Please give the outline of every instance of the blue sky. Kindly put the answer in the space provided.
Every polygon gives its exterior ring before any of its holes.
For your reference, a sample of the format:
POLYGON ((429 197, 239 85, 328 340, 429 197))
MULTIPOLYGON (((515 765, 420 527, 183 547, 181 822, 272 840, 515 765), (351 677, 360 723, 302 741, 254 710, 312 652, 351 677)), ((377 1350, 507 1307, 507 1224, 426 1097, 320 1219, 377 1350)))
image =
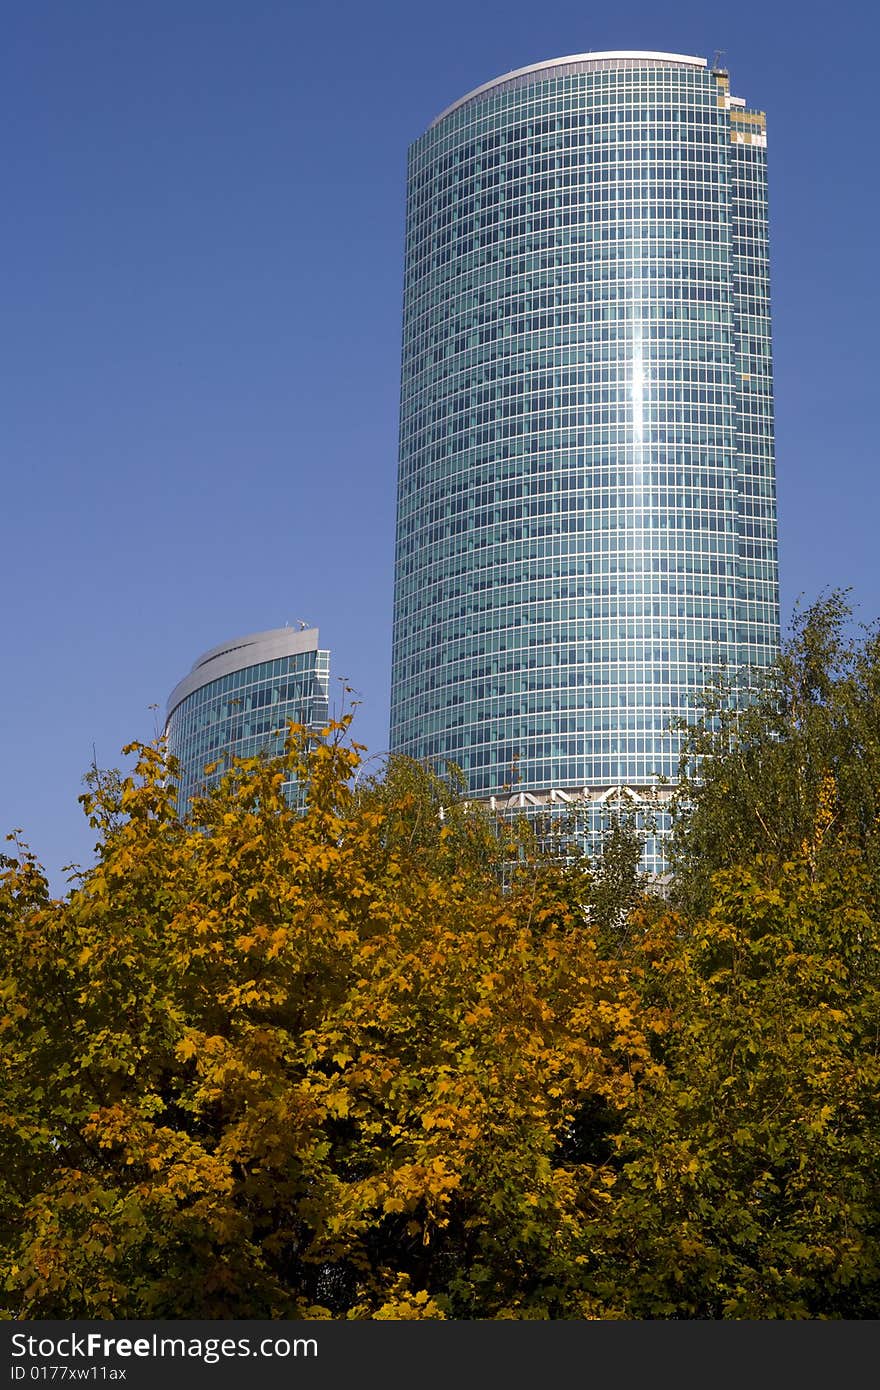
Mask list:
POLYGON ((4 190, 0 442, 6 666, 0 728, 0 831, 19 825, 61 889, 61 864, 90 861, 93 836, 76 802, 93 749, 101 765, 117 765, 123 742, 152 736, 170 690, 204 648, 241 633, 307 620, 333 652, 333 669, 360 692, 357 734, 373 753, 386 748, 406 146, 440 110, 472 87, 516 67, 557 55, 627 47, 726 57, 734 92, 768 112, 782 611, 830 586, 851 585, 865 621, 880 617, 878 445, 877 115, 874 58, 880 25, 874 5, 647 3, 593 7, 568 0, 342 4, 305 5, 270 0, 152 0, 148 7, 98 0, 33 0, 5 7, 0 77, 4 190))

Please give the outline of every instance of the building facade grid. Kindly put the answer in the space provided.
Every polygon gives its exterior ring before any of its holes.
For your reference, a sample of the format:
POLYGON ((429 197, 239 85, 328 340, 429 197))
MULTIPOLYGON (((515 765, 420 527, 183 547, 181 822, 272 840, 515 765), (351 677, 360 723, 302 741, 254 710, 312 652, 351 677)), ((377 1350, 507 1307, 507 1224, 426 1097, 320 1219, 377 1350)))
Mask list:
MULTIPOLYGON (((317 629, 306 634, 282 629, 239 639, 198 660, 189 676, 171 696, 166 723, 169 751, 179 762, 178 805, 184 815, 193 797, 204 794, 237 759, 278 756, 282 752, 290 721, 312 728, 324 727, 328 718, 329 652, 317 649, 317 629), (301 648, 260 660, 260 656, 285 645, 301 648), (235 668, 213 676, 219 665, 235 668), (206 775, 206 765, 215 769, 206 775)), ((290 804, 303 805, 305 790, 291 779, 283 788, 290 804)))
POLYGON ((779 642, 768 271, 765 125, 701 59, 585 57, 502 81, 452 107, 412 146, 409 158, 393 663, 391 748, 435 764, 458 763, 475 797, 552 788, 651 787, 676 773, 679 743, 669 721, 692 710, 695 694, 721 666, 736 674, 772 661, 779 642))

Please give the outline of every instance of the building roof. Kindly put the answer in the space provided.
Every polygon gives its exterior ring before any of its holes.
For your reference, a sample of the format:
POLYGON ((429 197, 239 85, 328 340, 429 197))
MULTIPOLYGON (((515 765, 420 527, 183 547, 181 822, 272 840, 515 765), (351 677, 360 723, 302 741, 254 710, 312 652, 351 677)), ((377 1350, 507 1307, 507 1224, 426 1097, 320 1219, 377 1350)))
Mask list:
POLYGON ((472 90, 445 109, 430 123, 433 127, 454 111, 473 100, 509 83, 519 84, 530 79, 536 81, 545 75, 554 76, 553 70, 570 65, 577 65, 579 70, 588 70, 592 66, 603 67, 619 59, 626 65, 644 63, 704 68, 708 65, 706 58, 660 52, 619 50, 570 55, 547 60, 508 72, 472 90))
POLYGON ((274 659, 318 649, 319 628, 295 628, 285 627, 259 632, 228 640, 210 649, 197 658, 188 674, 173 689, 167 703, 166 722, 180 702, 201 687, 227 674, 274 659))

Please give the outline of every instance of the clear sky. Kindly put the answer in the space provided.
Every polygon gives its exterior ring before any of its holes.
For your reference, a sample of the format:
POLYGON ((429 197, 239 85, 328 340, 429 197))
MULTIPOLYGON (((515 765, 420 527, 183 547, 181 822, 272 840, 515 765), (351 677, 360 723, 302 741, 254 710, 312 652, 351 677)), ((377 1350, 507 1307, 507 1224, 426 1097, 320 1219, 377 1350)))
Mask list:
POLYGON ((231 636, 304 620, 319 627, 335 671, 360 692, 357 734, 373 753, 386 748, 406 147, 444 106, 491 77, 550 56, 622 48, 724 56, 734 92, 768 113, 781 580, 785 620, 798 596, 851 584, 864 621, 880 617, 878 403, 878 123, 875 73, 880 21, 872 0, 825 5, 749 0, 720 6, 689 0, 589 7, 580 0, 296 3, 292 0, 14 1, 4 7, 0 84, 3 201, 0 449, 5 666, 0 724, 0 831, 20 826, 61 890, 61 864, 90 861, 93 837, 76 802, 88 764, 117 765, 122 743, 152 736, 169 692, 201 651, 231 636))

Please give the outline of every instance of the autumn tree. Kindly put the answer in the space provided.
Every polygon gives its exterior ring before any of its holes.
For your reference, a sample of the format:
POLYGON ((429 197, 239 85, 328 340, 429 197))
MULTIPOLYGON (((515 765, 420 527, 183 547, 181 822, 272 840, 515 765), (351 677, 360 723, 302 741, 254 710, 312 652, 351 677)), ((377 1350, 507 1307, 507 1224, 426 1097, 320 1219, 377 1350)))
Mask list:
POLYGON ((174 768, 162 746, 135 745, 131 776, 92 773, 84 804, 98 837, 96 862, 57 900, 32 855, 17 841, 0 863, 3 1016, 0 1021, 0 1249, 8 1317, 868 1318, 880 1316, 880 977, 880 745, 878 637, 852 637, 846 603, 836 595, 804 613, 766 684, 743 706, 721 683, 686 736, 670 901, 640 894, 637 828, 620 821, 591 860, 549 836, 467 804, 461 785, 400 759, 370 779, 343 725, 316 742, 300 730, 281 761, 236 764, 183 821, 176 811, 174 768), (304 814, 290 809, 281 788, 292 776, 309 791, 304 814))
POLYGON ((615 1315, 615 1297, 598 1299, 593 1289, 615 1174, 612 1137, 653 1065, 622 966, 600 955, 580 904, 576 866, 535 857, 522 835, 451 798, 448 787, 411 764, 399 763, 374 784, 351 785, 358 754, 337 731, 310 748, 297 739, 282 762, 239 764, 182 822, 176 814, 173 774, 162 747, 134 746, 136 771, 122 779, 95 777, 84 801, 99 838, 97 860, 62 901, 51 897, 39 865, 20 847, 2 874, 0 925, 5 972, 0 1127, 0 1226, 8 1313, 28 1317, 575 1317, 615 1315), (309 783, 308 811, 294 815, 280 791, 291 772, 309 783))

